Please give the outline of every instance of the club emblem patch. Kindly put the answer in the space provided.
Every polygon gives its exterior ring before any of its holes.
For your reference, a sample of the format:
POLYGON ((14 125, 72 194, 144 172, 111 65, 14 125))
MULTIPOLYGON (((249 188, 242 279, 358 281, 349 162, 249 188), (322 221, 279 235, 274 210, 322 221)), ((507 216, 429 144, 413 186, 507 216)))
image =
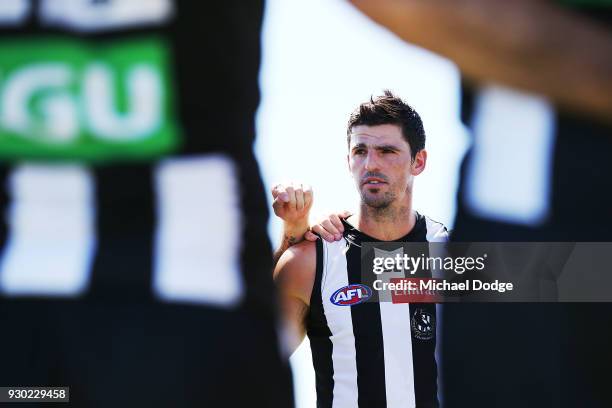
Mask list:
POLYGON ((434 338, 435 332, 435 319, 433 315, 425 310, 418 308, 414 313, 411 320, 412 336, 420 340, 429 340, 434 338))

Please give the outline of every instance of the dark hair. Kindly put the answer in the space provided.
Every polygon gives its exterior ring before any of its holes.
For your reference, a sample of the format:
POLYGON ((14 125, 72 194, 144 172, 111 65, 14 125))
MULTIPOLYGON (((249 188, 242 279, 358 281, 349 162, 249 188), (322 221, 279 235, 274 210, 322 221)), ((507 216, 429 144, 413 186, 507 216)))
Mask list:
POLYGON ((347 131, 347 142, 350 146, 350 140, 352 129, 357 126, 363 125, 368 126, 374 126, 386 124, 392 124, 400 126, 403 136, 410 146, 413 160, 419 150, 425 149, 425 134, 422 120, 416 111, 389 90, 384 90, 384 95, 370 98, 370 101, 361 104, 351 115, 348 122, 347 131))

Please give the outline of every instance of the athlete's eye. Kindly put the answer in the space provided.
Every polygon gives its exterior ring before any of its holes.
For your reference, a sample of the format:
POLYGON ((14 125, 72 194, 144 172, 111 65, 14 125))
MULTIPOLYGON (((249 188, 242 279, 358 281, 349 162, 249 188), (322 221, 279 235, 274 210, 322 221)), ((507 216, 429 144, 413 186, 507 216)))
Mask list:
POLYGON ((362 155, 366 153, 365 149, 356 149, 353 151, 354 155, 362 155))

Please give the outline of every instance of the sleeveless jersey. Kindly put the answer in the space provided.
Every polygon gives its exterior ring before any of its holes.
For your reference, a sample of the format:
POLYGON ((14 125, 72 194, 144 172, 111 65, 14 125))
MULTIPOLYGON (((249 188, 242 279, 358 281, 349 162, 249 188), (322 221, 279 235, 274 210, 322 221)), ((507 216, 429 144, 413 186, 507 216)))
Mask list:
POLYGON ((270 246, 266 235, 267 205, 252 147, 255 132, 254 115, 259 101, 258 78, 263 0, 231 0, 220 2, 200 2, 188 0, 3 0, 0 7, 0 211, 4 216, 0 218, 0 296, 11 297, 107 297, 146 298, 227 307, 243 304, 268 304, 272 296, 270 246))
MULTIPOLYGON (((363 283, 361 276, 361 242, 381 242, 362 233, 344 221, 345 229, 342 240, 332 243, 317 240, 317 269, 306 326, 311 346, 316 379, 317 408, 358 407, 362 408, 437 407, 437 367, 435 354, 436 342, 436 306, 432 304, 395 304, 388 302, 366 302, 347 307, 337 305, 332 301, 333 293, 349 285, 363 283), (420 321, 425 327, 418 326, 420 321)), ((417 213, 417 222, 410 233, 395 242, 420 242, 445 241, 449 238, 445 226, 417 213)))

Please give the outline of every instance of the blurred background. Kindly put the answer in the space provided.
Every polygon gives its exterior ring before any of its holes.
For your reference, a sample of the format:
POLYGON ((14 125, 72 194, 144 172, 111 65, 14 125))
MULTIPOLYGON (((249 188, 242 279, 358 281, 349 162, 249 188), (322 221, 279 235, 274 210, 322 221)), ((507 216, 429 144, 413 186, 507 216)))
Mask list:
MULTIPOLYGON (((313 218, 344 209, 354 210, 359 199, 347 168, 346 124, 350 113, 362 102, 386 89, 391 89, 417 110, 423 120, 427 137, 426 148, 429 154, 426 171, 417 178, 414 201, 416 210, 452 228, 455 212, 455 198, 460 160, 468 146, 468 138, 459 117, 459 73, 451 62, 420 48, 408 45, 362 15, 348 3, 340 0, 268 0, 265 15, 263 37, 263 62, 260 77, 262 99, 257 118, 257 154, 269 200, 269 191, 275 183, 294 180, 312 185, 314 190, 313 218)), ((291 358, 298 408, 313 408, 316 402, 314 376, 307 338, 291 358)), ((281 223, 272 215, 268 229, 274 246, 279 244, 281 223)))

